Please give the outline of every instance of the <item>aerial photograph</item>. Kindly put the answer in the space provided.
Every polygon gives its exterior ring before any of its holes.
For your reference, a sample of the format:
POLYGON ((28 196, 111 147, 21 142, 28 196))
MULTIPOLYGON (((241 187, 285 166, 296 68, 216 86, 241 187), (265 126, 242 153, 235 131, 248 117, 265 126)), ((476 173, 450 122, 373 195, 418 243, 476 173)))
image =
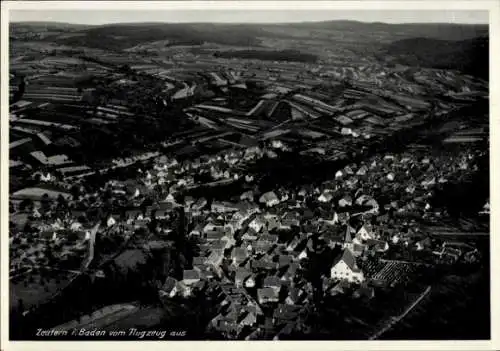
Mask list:
POLYGON ((8 147, 9 275, 8 300, 10 340, 78 341, 261 340, 485 340, 491 339, 490 244, 489 11, 469 10, 345 10, 77 10, 46 10, 10 10, 8 41, 8 147))

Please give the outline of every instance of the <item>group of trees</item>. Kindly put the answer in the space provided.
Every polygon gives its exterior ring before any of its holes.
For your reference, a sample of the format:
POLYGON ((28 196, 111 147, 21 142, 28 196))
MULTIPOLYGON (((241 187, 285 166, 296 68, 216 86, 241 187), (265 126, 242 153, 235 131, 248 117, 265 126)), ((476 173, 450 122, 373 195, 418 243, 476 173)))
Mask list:
POLYGON ((428 67, 433 68, 459 70, 467 74, 472 74, 484 79, 488 79, 489 51, 489 38, 484 36, 460 41, 441 40, 429 38, 412 38, 395 41, 383 49, 386 53, 396 58, 396 62, 407 65, 419 67, 428 67))
POLYGON ((253 59, 257 60, 272 61, 291 61, 296 62, 315 63, 318 58, 315 54, 306 53, 295 50, 279 50, 275 51, 261 50, 235 50, 233 51, 226 51, 222 52, 218 51, 214 53, 214 57, 229 58, 253 59))
POLYGON ((14 94, 14 95, 12 99, 12 103, 14 103, 20 100, 21 100, 22 96, 24 95, 26 84, 24 80, 24 79, 19 83, 18 88, 18 89, 14 94))

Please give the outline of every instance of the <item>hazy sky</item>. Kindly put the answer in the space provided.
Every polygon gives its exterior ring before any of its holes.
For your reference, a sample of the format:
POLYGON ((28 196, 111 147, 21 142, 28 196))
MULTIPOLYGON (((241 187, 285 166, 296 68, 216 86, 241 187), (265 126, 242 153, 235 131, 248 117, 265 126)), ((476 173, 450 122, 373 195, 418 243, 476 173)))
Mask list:
POLYGON ((304 10, 174 10, 106 10, 10 10, 10 21, 52 21, 85 24, 103 24, 125 22, 217 22, 260 23, 340 20, 355 20, 367 22, 385 22, 390 23, 429 22, 476 23, 488 23, 488 12, 479 10, 452 10, 448 11, 438 10, 304 10))

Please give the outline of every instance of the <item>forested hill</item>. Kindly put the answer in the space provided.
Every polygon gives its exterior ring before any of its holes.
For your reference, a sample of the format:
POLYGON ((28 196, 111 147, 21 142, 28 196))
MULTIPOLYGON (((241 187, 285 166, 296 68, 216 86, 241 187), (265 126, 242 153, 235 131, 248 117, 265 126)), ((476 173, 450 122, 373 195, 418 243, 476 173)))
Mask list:
POLYGON ((489 37, 480 37, 459 41, 443 40, 420 37, 400 40, 394 42, 388 45, 382 50, 384 54, 395 58, 397 63, 413 66, 432 68, 460 70, 465 73, 477 76, 484 79, 488 79, 489 65, 489 37))
MULTIPOLYGON (((371 23, 354 21, 325 21, 319 22, 284 23, 270 24, 202 23, 123 23, 89 26, 52 22, 18 22, 10 23, 10 34, 22 33, 28 31, 47 32, 46 38, 66 45, 122 49, 142 43, 163 40, 198 43, 207 42, 239 46, 257 46, 267 39, 319 40, 331 44, 347 41, 358 43, 386 44, 400 40, 419 37, 446 40, 466 40, 482 36, 488 36, 488 25, 473 25, 442 23, 418 23, 392 24, 376 22, 371 23)), ((208 21, 211 16, 207 14, 208 21)))
POLYGON ((422 67, 457 69, 487 79, 488 69, 488 25, 473 25, 442 23, 422 23, 392 24, 376 22, 370 23, 351 21, 325 21, 315 22, 264 24, 206 23, 123 23, 93 26, 72 25, 65 23, 10 23, 10 40, 30 41, 36 39, 72 47, 84 47, 118 51, 129 50, 142 45, 155 49, 173 46, 197 46, 207 43, 221 46, 221 56, 247 58, 272 59, 277 55, 287 54, 291 50, 300 51, 293 60, 310 62, 316 59, 308 54, 324 56, 326 51, 340 53, 348 51, 360 55, 376 55, 383 60, 387 59, 411 66, 422 67), (270 53, 272 49, 279 52, 270 53))

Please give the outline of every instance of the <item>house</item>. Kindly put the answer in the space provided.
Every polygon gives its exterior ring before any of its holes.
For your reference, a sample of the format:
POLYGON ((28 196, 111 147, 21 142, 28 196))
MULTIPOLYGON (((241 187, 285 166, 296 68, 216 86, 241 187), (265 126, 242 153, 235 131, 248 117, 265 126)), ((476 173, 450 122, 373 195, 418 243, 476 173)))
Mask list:
POLYGON ((344 245, 343 243, 344 248, 348 248, 352 249, 353 247, 353 242, 352 237, 356 232, 354 228, 348 224, 346 227, 345 233, 344 236, 344 245))
MULTIPOLYGON (((357 188, 358 182, 359 184, 359 179, 357 177, 353 176, 347 179, 344 184, 350 189, 354 189, 357 188)), ((352 203, 352 198, 351 201, 352 203)))
POLYGON ((275 276, 268 276, 264 278, 263 285, 264 288, 270 288, 274 289, 278 294, 282 285, 279 277, 275 276))
POLYGON ((339 206, 342 207, 352 206, 352 197, 348 195, 347 195, 343 197, 338 201, 339 206))
POLYGON ((250 190, 245 192, 240 196, 240 200, 243 201, 247 200, 249 201, 253 201, 254 199, 254 195, 252 191, 250 190))
POLYGON ((354 298, 364 298, 371 299, 375 296, 375 292, 373 287, 368 287, 370 286, 363 285, 354 292, 353 295, 354 298))
POLYGON ((277 268, 277 263, 272 261, 272 260, 269 256, 265 256, 258 259, 254 259, 250 262, 250 266, 252 270, 256 271, 257 270, 272 270, 277 268))
POLYGON ((127 219, 136 219, 141 215, 142 217, 142 210, 138 208, 133 208, 135 209, 130 209, 125 211, 125 215, 127 219))
POLYGON ((344 224, 348 222, 350 218, 351 217, 349 212, 340 212, 337 214, 339 222, 340 223, 344 224))
POLYGON ((32 216, 36 219, 42 218, 41 217, 42 215, 41 214, 37 208, 34 208, 32 212, 32 216))
POLYGON ((222 226, 217 226, 210 223, 203 228, 204 235, 208 242, 209 241, 217 241, 222 239, 226 234, 225 228, 222 226))
POLYGON ((339 223, 339 217, 337 213, 335 212, 334 212, 331 219, 320 219, 320 221, 327 224, 328 225, 334 225, 338 223, 339 223))
POLYGON ((40 181, 43 182, 50 182, 50 181, 54 179, 52 178, 50 173, 48 173, 45 175, 42 173, 40 177, 40 181))
POLYGON ((284 283, 288 283, 292 282, 295 277, 296 279, 298 268, 299 270, 299 266, 296 262, 292 262, 288 267, 288 269, 281 275, 280 280, 284 283))
POLYGON ((175 206, 173 203, 169 202, 159 202, 157 206, 155 206, 155 217, 159 219, 165 219, 173 210, 175 206))
POLYGON ((396 234, 394 234, 393 236, 392 234, 391 240, 393 244, 395 244, 399 243, 400 239, 400 236, 396 234))
POLYGON ((432 243, 430 239, 430 238, 427 237, 421 240, 416 242, 415 246, 416 246, 417 251, 421 251, 425 249, 429 249, 431 247, 432 243))
POLYGON ((183 281, 182 279, 183 284, 187 285, 188 286, 194 285, 196 283, 200 281, 200 272, 197 270, 193 270, 184 270, 183 273, 183 281))
POLYGON ((344 245, 345 241, 345 233, 342 231, 336 228, 332 228, 331 226, 326 226, 321 228, 320 229, 320 239, 324 240, 327 245, 331 248, 335 247, 337 245, 344 245))
POLYGON ((44 231, 39 234, 40 239, 46 240, 48 241, 53 240, 54 242, 57 238, 57 233, 53 231, 44 231))
POLYGON ((176 285, 176 295, 186 298, 190 296, 192 292, 192 287, 184 283, 184 281, 178 281, 176 285))
POLYGON ((353 167, 357 166, 355 165, 348 165, 344 167, 344 170, 345 174, 349 175, 353 175, 354 173, 353 167))
POLYGON ((245 232, 246 233, 242 235, 241 239, 244 241, 254 241, 258 239, 257 234, 257 232, 251 228, 250 228, 245 232))
POLYGON ((286 251, 288 252, 292 252, 296 250, 299 245, 301 245, 303 241, 303 239, 296 236, 294 236, 287 244, 285 248, 286 251))
POLYGON ((266 214, 264 217, 266 221, 266 227, 268 231, 270 231, 274 229, 280 228, 281 225, 277 215, 266 214))
POLYGON ((195 256, 194 258, 193 256, 192 264, 194 269, 203 267, 206 264, 207 258, 202 256, 195 256))
POLYGON ((262 195, 259 199, 260 204, 264 204, 268 207, 272 207, 280 203, 280 201, 275 193, 271 191, 272 192, 267 192, 262 195))
POLYGON ((288 340, 296 328, 296 323, 292 322, 289 322, 284 325, 273 338, 274 341, 279 340, 288 340))
POLYGON ((371 213, 375 214, 378 213, 379 209, 379 205, 377 201, 376 200, 372 198, 373 199, 370 199, 363 204, 363 206, 369 207, 371 209, 368 211, 364 213, 371 213))
POLYGON ((490 214, 490 204, 488 200, 483 207, 483 209, 478 213, 481 214, 490 214))
POLYGON ((462 251, 459 249, 447 246, 443 248, 442 251, 439 256, 442 258, 444 256, 448 261, 453 263, 457 261, 461 257, 462 251))
POLYGON ((263 287, 265 288, 258 289, 257 292, 258 300, 260 304, 263 304, 273 302, 278 302, 279 300, 279 293, 274 289, 270 287, 263 287))
POLYGON ((225 236, 221 238, 220 242, 223 243, 223 249, 229 249, 233 247, 235 245, 236 241, 232 235, 225 235, 225 236))
POLYGON ((253 245, 253 248, 256 254, 257 253, 264 254, 269 252, 272 248, 273 246, 271 243, 271 242, 259 239, 260 240, 256 241, 253 245))
POLYGON ((301 288, 297 287, 290 287, 288 290, 288 295, 285 300, 285 303, 289 305, 294 305, 301 304, 304 300, 306 298, 306 294, 305 293, 301 288))
POLYGON ((230 203, 226 202, 213 202, 211 206, 211 210, 216 213, 235 212, 239 210, 238 206, 235 204, 230 203))
POLYGON ((366 241, 366 245, 370 251, 380 252, 384 252, 388 250, 389 249, 389 245, 386 241, 374 239, 369 239, 366 241))
POLYGON ((200 198, 193 203, 191 207, 194 210, 200 210, 204 208, 207 204, 207 201, 204 197, 200 198))
POLYGON ((235 272, 235 283, 236 287, 243 287, 245 282, 252 274, 253 273, 243 267, 238 267, 235 272))
POLYGON ((201 237, 201 233, 203 232, 203 228, 202 228, 201 224, 199 224, 194 227, 189 234, 189 236, 196 237, 198 238, 201 237))
POLYGON ((249 254, 246 248, 238 247, 236 247, 232 250, 231 255, 232 263, 237 266, 244 262, 249 256, 249 254))
MULTIPOLYGON (((371 196, 364 194, 358 197, 355 202, 356 205, 361 206, 363 205, 372 198, 371 196)), ((357 191, 356 195, 357 197, 357 193, 358 193, 357 191)))
POLYGON ((427 188, 436 184, 436 178, 431 176, 432 177, 428 177, 421 182, 421 185, 425 188, 427 188))
POLYGON ((344 249, 342 255, 339 256, 334 262, 331 269, 331 278, 337 280, 346 280, 350 282, 360 282, 364 281, 364 276, 362 271, 357 266, 355 257, 353 253, 350 249, 344 249))
POLYGON ((327 203, 332 201, 333 197, 333 195, 331 191, 329 191, 325 190, 318 198, 318 201, 323 203, 327 203))
POLYGON ((280 269, 289 266, 293 261, 293 256, 291 255, 279 255, 278 260, 278 266, 280 269))
POLYGON ((248 224, 249 228, 253 229, 256 233, 259 233, 261 231, 265 224, 265 222, 262 217, 258 216, 257 216, 248 224))
POLYGON ((353 131, 351 128, 343 127, 342 126, 341 133, 343 135, 352 135, 353 131))
POLYGON ((214 268, 206 264, 202 266, 197 266, 193 268, 197 270, 200 272, 200 276, 202 280, 199 282, 204 282, 206 281, 214 278, 214 272, 218 274, 219 278, 221 274, 221 270, 220 267, 214 268))
POLYGON ((230 219, 229 224, 230 225, 235 229, 237 230, 242 228, 243 224, 247 219, 247 217, 241 212, 235 212, 230 219))
POLYGON ((245 288, 254 288, 256 284, 255 278, 253 274, 252 274, 244 280, 244 284, 245 288))
POLYGON ((205 262, 215 268, 219 267, 222 263, 224 258, 224 253, 223 249, 212 249, 208 257, 207 257, 205 262))
POLYGON ((364 225, 360 227, 360 228, 356 234, 356 237, 357 239, 362 241, 363 242, 368 240, 369 239, 374 239, 374 236, 372 232, 366 229, 368 228, 364 225))
POLYGON ((186 196, 184 199, 184 203, 185 207, 190 208, 195 202, 194 198, 190 196, 186 196))
POLYGON ((336 282, 332 288, 330 289, 329 290, 330 295, 334 296, 340 294, 344 294, 349 287, 349 282, 346 280, 341 280, 337 282, 336 282))
POLYGON ((257 321, 257 317, 258 313, 257 308, 254 307, 256 306, 247 305, 243 307, 243 310, 239 317, 239 324, 242 326, 253 326, 257 321))
POLYGON ((116 221, 111 215, 107 220, 107 226, 110 227, 114 225, 115 223, 116 225, 116 221))
POLYGON ((287 304, 279 304, 277 308, 274 310, 273 315, 273 324, 276 325, 282 325, 280 324, 291 322, 296 320, 301 309, 300 306, 291 305, 287 304))
POLYGON ((278 236, 273 234, 264 233, 260 236, 260 240, 262 241, 266 241, 270 243, 271 245, 276 244, 278 240, 278 236))
POLYGON ((360 257, 365 252, 366 246, 365 244, 358 243, 354 242, 355 238, 353 241, 352 249, 351 247, 350 249, 355 257, 360 257))
POLYGON ((302 260, 307 258, 308 257, 307 250, 308 249, 303 249, 297 257, 298 260, 302 260))
POLYGON ((368 167, 366 165, 362 165, 358 170, 356 173, 356 175, 361 176, 365 176, 368 171, 368 167))
POLYGON ((167 277, 166 281, 165 282, 159 291, 160 297, 167 297, 171 298, 175 296, 177 292, 177 280, 171 277, 167 277))
POLYGON ((289 229, 294 226, 298 227, 299 225, 300 227, 300 216, 297 212, 293 211, 291 212, 287 212, 281 219, 281 224, 280 229, 289 229))
POLYGON ((179 206, 179 203, 178 205, 177 201, 174 196, 173 193, 169 193, 166 197, 164 201, 160 201, 163 202, 169 202, 173 204, 175 206, 179 206))

